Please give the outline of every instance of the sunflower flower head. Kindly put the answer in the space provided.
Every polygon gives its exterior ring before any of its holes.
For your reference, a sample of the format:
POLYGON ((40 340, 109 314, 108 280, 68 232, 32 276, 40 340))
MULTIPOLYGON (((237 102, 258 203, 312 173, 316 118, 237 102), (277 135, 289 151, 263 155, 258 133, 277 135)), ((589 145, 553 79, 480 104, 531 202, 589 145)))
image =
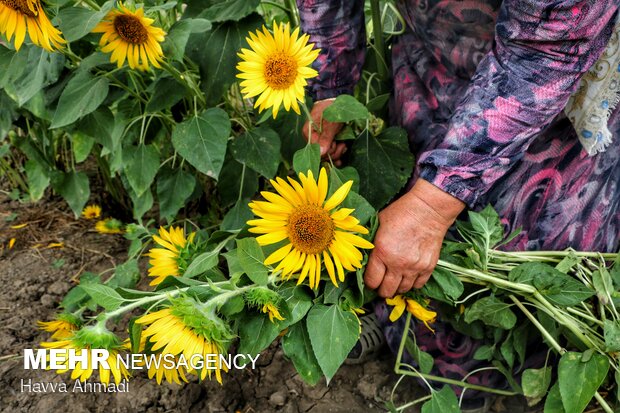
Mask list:
POLYGON ((270 181, 277 193, 265 191, 260 193, 267 201, 255 201, 249 204, 252 212, 261 218, 248 221, 249 231, 258 235, 257 240, 261 246, 279 243, 285 244, 268 256, 264 263, 266 265, 278 264, 273 272, 281 271, 283 277, 287 279, 299 272, 298 285, 308 278, 311 288, 317 289, 321 278, 322 264, 324 264, 330 279, 335 286, 344 281, 346 271, 354 271, 362 266, 363 255, 358 248, 371 249, 374 245, 355 233, 367 234, 368 230, 359 224, 358 220, 351 215, 355 210, 346 208, 338 208, 348 195, 353 182, 349 181, 342 185, 329 197, 327 171, 322 167, 317 181, 310 170, 307 174, 299 173, 299 182, 288 177, 288 183, 280 178, 270 181))
POLYGON ((77 317, 68 313, 60 313, 54 320, 46 322, 40 321, 36 321, 40 329, 47 332, 52 333, 51 338, 54 339, 65 339, 71 337, 79 327, 81 324, 81 320, 77 317))
POLYGON ((150 285, 158 285, 168 276, 181 276, 191 261, 195 248, 193 241, 195 233, 191 234, 186 238, 183 228, 174 226, 167 230, 161 226, 158 235, 153 235, 153 240, 160 246, 151 249, 147 255, 151 258, 149 262, 151 266, 148 271, 148 275, 155 278, 151 281, 150 285))
MULTIPOLYGON (((152 345, 151 351, 178 356, 182 354, 186 360, 190 360, 197 355, 206 361, 208 355, 214 355, 218 356, 225 353, 229 342, 234 336, 229 326, 213 312, 205 311, 203 306, 192 298, 188 297, 180 297, 171 301, 170 307, 143 316, 135 322, 147 326, 142 335, 147 337, 152 345)), ((218 382, 222 384, 222 371, 227 371, 227 366, 218 361, 215 366, 215 377, 218 382)), ((189 371, 195 373, 203 380, 207 377, 211 378, 213 369, 203 368, 199 372, 189 371)))
POLYGON ((243 48, 238 55, 242 60, 237 67, 238 73, 237 77, 241 79, 242 92, 245 98, 252 98, 258 96, 254 107, 258 107, 260 112, 268 108, 272 108, 272 116, 276 117, 281 106, 287 111, 292 108, 296 113, 300 114, 298 102, 304 100, 304 88, 307 84, 307 79, 318 76, 317 71, 309 67, 317 58, 320 50, 314 48, 314 44, 308 44, 309 36, 305 34, 300 36, 298 27, 291 34, 290 25, 273 23, 273 34, 265 27, 255 33, 250 33, 246 39, 251 49, 243 48))
POLYGON ((106 349, 109 353, 107 360, 108 369, 103 364, 99 364, 99 374, 101 383, 110 384, 111 374, 115 383, 118 385, 123 378, 128 379, 129 373, 123 365, 117 362, 117 355, 122 348, 116 335, 109 331, 101 324, 82 328, 76 331, 72 336, 68 338, 50 342, 42 342, 41 347, 51 349, 66 350, 65 354, 60 353, 61 362, 59 364, 64 366, 56 371, 59 375, 70 371, 69 359, 68 355, 70 350, 75 350, 75 354, 78 359, 71 373, 71 379, 83 381, 87 380, 91 377, 93 372, 90 349, 106 349), (83 354, 86 351, 86 363, 79 359, 83 354))
POLYGON ((92 204, 94 205, 89 205, 84 208, 81 214, 83 218, 87 219, 88 220, 100 218, 101 214, 101 207, 98 205, 96 205, 92 204))
MULTIPOLYGON (((135 364, 146 369, 149 380, 155 378, 158 385, 164 380, 170 384, 180 384, 189 382, 186 375, 188 371, 184 364, 180 362, 180 357, 174 355, 173 360, 174 368, 169 368, 172 363, 154 362, 152 361, 148 363, 143 359, 135 364)), ((155 360, 163 360, 163 353, 159 352, 152 352, 147 348, 146 337, 142 334, 140 340, 136 353, 141 354, 145 354, 146 359, 155 360)), ((126 339, 122 347, 128 351, 132 351, 132 345, 130 340, 126 339)))
POLYGON ((394 307, 389 317, 390 321, 394 322, 401 317, 405 310, 405 309, 420 321, 422 321, 429 330, 434 331, 429 324, 434 322, 436 319, 437 313, 428 309, 417 301, 411 298, 400 295, 396 295, 395 297, 386 299, 387 304, 394 307))
POLYGON ((95 227, 96 231, 102 234, 118 234, 122 233, 122 226, 123 226, 122 222, 116 219, 112 218, 105 218, 107 219, 100 220, 96 222, 95 227))
POLYGON ((153 26, 154 20, 144 16, 144 9, 142 8, 132 11, 119 2, 119 8, 109 12, 105 17, 91 32, 96 33, 103 33, 99 43, 104 53, 112 53, 110 59, 112 63, 116 62, 120 69, 127 59, 130 68, 145 71, 149 69, 149 64, 157 68, 161 68, 160 64, 163 60, 163 52, 160 44, 165 40, 166 33, 160 28, 153 26))
POLYGON ((42 7, 40 0, 0 0, 0 33, 6 36, 10 42, 15 34, 15 49, 19 50, 24 42, 27 33, 32 43, 41 47, 51 52, 57 49, 61 49, 66 42, 62 37, 62 33, 52 25, 46 14, 42 7))
POLYGON ((278 304, 281 300, 280 296, 274 291, 265 287, 255 287, 246 292, 244 296, 245 300, 250 306, 258 308, 264 313, 268 315, 271 322, 277 322, 273 320, 283 321, 284 319, 279 310, 278 304))

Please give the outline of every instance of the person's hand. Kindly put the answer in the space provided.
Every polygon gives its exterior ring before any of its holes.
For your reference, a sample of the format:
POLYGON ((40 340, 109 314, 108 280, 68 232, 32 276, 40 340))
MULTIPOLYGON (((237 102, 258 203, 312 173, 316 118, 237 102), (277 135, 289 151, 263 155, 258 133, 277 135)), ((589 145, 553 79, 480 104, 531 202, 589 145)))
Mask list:
POLYGON ((331 158, 336 166, 342 165, 340 159, 347 149, 345 144, 341 142, 339 143, 334 140, 336 136, 342 129, 344 124, 331 122, 322 119, 323 111, 333 103, 333 100, 323 100, 315 103, 311 111, 311 116, 314 123, 314 128, 311 134, 309 133, 311 126, 310 122, 306 121, 302 130, 303 135, 307 142, 311 135, 311 141, 320 145, 322 159, 326 160, 331 158))
POLYGON ((404 293, 414 288, 422 288, 430 277, 437 263, 445 234, 464 206, 462 202, 420 178, 409 192, 383 210, 379 215, 380 225, 374 240, 375 247, 372 252, 367 265, 364 278, 367 286, 372 289, 378 288, 378 294, 382 297, 391 297, 398 293, 404 293))

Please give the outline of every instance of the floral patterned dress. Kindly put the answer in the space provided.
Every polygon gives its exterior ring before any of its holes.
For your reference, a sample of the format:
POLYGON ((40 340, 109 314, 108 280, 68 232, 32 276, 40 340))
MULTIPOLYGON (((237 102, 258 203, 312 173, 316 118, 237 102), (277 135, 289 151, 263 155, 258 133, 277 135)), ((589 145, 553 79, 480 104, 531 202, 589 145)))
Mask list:
MULTIPOLYGON (((581 250, 617 251, 620 245, 620 118, 616 112, 609 121, 615 139, 605 152, 589 157, 582 147, 571 124, 562 111, 582 75, 593 65, 605 48, 617 18, 619 1, 605 0, 540 1, 536 0, 400 0, 397 5, 406 22, 406 31, 392 44, 394 90, 391 102, 391 121, 407 130, 417 164, 413 176, 422 178, 465 202, 470 208, 480 209, 489 204, 493 205, 510 231, 521 226, 523 231, 507 248, 515 250, 575 248, 581 250)), ((321 75, 309 85, 315 98, 322 99, 352 92, 363 66, 365 42, 363 0, 298 0, 303 29, 322 50, 315 67, 321 75)), ((435 354, 435 374, 458 379, 479 365, 471 358, 478 344, 455 332, 448 325, 439 325, 435 335, 425 333, 423 328, 418 329, 418 346, 435 354)), ((400 340, 402 326, 386 322, 386 335, 393 348, 400 340)), ((486 372, 472 377, 471 382, 494 384, 493 374, 486 372)), ((377 310, 382 320, 388 319, 385 307, 380 305, 377 310)))

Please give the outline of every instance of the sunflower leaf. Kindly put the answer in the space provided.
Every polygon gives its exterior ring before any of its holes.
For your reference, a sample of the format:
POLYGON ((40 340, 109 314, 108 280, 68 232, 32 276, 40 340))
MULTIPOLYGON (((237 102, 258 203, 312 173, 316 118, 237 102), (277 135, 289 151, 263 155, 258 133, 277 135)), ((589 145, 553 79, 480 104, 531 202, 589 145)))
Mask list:
POLYGON ((305 382, 311 385, 315 385, 319 381, 322 372, 317 360, 313 352, 311 343, 305 321, 304 320, 293 325, 282 339, 282 348, 286 356, 291 359, 299 375, 303 378, 305 382))
POLYGON ((358 339, 360 330, 359 321, 356 315, 349 311, 342 310, 339 305, 327 305, 316 304, 309 312, 307 318, 307 327, 314 354, 328 382, 330 381, 344 361, 358 339))
POLYGON ((251 130, 234 139, 231 145, 231 151, 234 158, 239 162, 246 165, 266 178, 273 178, 277 171, 281 159, 280 150, 280 138, 276 132, 267 127, 262 126, 251 130))
POLYGON ((109 91, 109 83, 107 79, 103 77, 96 78, 87 72, 82 72, 77 74, 70 80, 60 96, 57 108, 53 117, 50 128, 57 128, 69 125, 86 115, 96 110, 103 102, 107 96, 109 91))
POLYGON ((250 237, 237 240, 237 251, 239 262, 244 271, 253 282, 260 285, 266 285, 268 281, 268 269, 263 263, 265 259, 262 249, 254 237, 250 237))
POLYGON ((106 15, 112 9, 114 1, 108 1, 97 11, 90 9, 79 7, 72 7, 62 8, 58 14, 59 25, 64 37, 67 42, 73 42, 89 34, 95 27, 106 15))
POLYGON ((247 16, 257 9, 260 3, 260 0, 225 0, 212 5, 199 15, 212 22, 233 21, 237 21, 247 16))
POLYGON ((366 107, 355 98, 349 95, 339 95, 336 99, 330 106, 326 108, 323 114, 324 119, 331 122, 339 122, 343 123, 358 120, 370 118, 370 113, 366 107))
POLYGON ((353 144, 351 148, 351 165, 356 168, 360 176, 360 193, 375 209, 381 209, 406 184, 414 169, 414 160, 408 146, 407 135, 403 129, 392 127, 382 132, 378 137, 372 136, 368 131, 364 131, 353 144), (377 177, 381 177, 381 184, 377 185, 377 177))
POLYGON ((298 173, 302 173, 307 174, 310 169, 316 178, 319 174, 320 160, 320 146, 317 144, 310 144, 299 150, 294 154, 293 160, 293 164, 294 170, 298 173))
POLYGON ((179 154, 198 170, 210 177, 217 180, 225 159, 227 144, 231 129, 231 124, 226 112, 218 108, 211 108, 177 125, 172 134, 172 144, 179 154))

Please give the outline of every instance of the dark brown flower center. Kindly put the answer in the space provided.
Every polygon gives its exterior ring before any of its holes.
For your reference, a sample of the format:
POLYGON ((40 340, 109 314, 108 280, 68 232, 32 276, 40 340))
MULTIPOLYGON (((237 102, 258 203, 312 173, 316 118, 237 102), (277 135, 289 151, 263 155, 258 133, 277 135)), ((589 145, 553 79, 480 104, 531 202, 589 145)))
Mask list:
POLYGON ((306 205, 298 207, 290 216, 287 227, 290 241, 296 249, 309 255, 317 254, 325 251, 333 239, 334 235, 334 223, 329 213, 319 206, 311 205, 306 205))
POLYGON ((276 90, 285 89, 293 85, 297 76, 297 72, 298 66, 295 60, 290 56, 283 53, 279 53, 269 56, 265 64, 264 75, 267 82, 270 87, 276 90))
POLYGON ((30 3, 26 0, 0 0, 0 3, 29 17, 37 17, 39 8, 38 1, 31 1, 30 3))
POLYGON ((120 37, 127 42, 134 44, 144 44, 148 39, 148 32, 138 17, 130 15, 118 15, 114 20, 114 28, 120 37))

